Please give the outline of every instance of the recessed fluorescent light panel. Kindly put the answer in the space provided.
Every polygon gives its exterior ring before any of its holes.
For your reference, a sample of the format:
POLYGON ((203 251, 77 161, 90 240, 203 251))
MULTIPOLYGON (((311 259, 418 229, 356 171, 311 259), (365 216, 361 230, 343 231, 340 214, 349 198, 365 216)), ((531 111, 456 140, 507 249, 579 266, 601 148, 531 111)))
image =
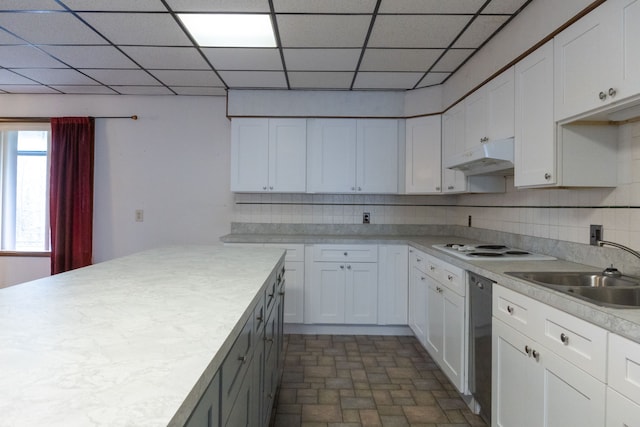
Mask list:
POLYGON ((219 47, 276 47, 275 39, 270 16, 265 14, 178 14, 180 19, 193 37, 200 46, 219 47))

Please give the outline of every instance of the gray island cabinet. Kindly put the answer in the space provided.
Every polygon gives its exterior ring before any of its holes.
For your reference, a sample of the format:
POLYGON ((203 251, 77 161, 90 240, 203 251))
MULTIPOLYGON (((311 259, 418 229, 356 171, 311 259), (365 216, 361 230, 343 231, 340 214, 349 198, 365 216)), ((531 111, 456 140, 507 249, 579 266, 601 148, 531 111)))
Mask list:
POLYGON ((233 248, 218 246, 178 246, 151 250, 35 281, 0 290, 0 363, 4 370, 0 378, 0 410, 3 426, 183 426, 196 427, 249 425, 267 427, 283 364, 284 250, 269 248, 233 248))

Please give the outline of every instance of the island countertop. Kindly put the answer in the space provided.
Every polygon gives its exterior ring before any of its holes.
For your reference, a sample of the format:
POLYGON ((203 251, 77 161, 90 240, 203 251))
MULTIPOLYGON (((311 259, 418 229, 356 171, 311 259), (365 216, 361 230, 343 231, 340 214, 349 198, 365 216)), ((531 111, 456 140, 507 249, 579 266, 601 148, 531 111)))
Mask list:
POLYGON ((276 266, 284 257, 284 250, 264 248, 233 248, 218 246, 178 246, 152 250, 0 290, 0 426, 153 426, 182 425, 219 367, 258 299, 258 294, 276 266))

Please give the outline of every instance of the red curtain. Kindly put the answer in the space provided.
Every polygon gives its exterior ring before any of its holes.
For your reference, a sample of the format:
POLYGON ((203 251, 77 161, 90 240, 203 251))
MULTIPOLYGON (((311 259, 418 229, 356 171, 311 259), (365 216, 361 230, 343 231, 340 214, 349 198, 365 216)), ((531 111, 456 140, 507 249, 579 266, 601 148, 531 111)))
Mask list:
POLYGON ((90 117, 64 117, 51 119, 50 216, 51 240, 51 274, 55 274, 92 264, 93 194, 94 166, 94 138, 95 132, 94 119, 90 117))

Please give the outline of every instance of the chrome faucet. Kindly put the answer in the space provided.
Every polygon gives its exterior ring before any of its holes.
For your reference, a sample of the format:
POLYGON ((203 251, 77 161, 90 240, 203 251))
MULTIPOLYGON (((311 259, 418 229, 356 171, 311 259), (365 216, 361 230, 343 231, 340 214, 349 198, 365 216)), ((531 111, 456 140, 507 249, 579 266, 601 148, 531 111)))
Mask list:
MULTIPOLYGON (((611 246, 625 251, 640 259, 640 252, 634 250, 628 247, 621 244, 609 241, 597 240, 597 245, 601 247, 606 246, 611 246)), ((605 268, 602 275, 613 277, 620 277, 622 274, 618 269, 614 268, 613 264, 609 267, 605 268)))

